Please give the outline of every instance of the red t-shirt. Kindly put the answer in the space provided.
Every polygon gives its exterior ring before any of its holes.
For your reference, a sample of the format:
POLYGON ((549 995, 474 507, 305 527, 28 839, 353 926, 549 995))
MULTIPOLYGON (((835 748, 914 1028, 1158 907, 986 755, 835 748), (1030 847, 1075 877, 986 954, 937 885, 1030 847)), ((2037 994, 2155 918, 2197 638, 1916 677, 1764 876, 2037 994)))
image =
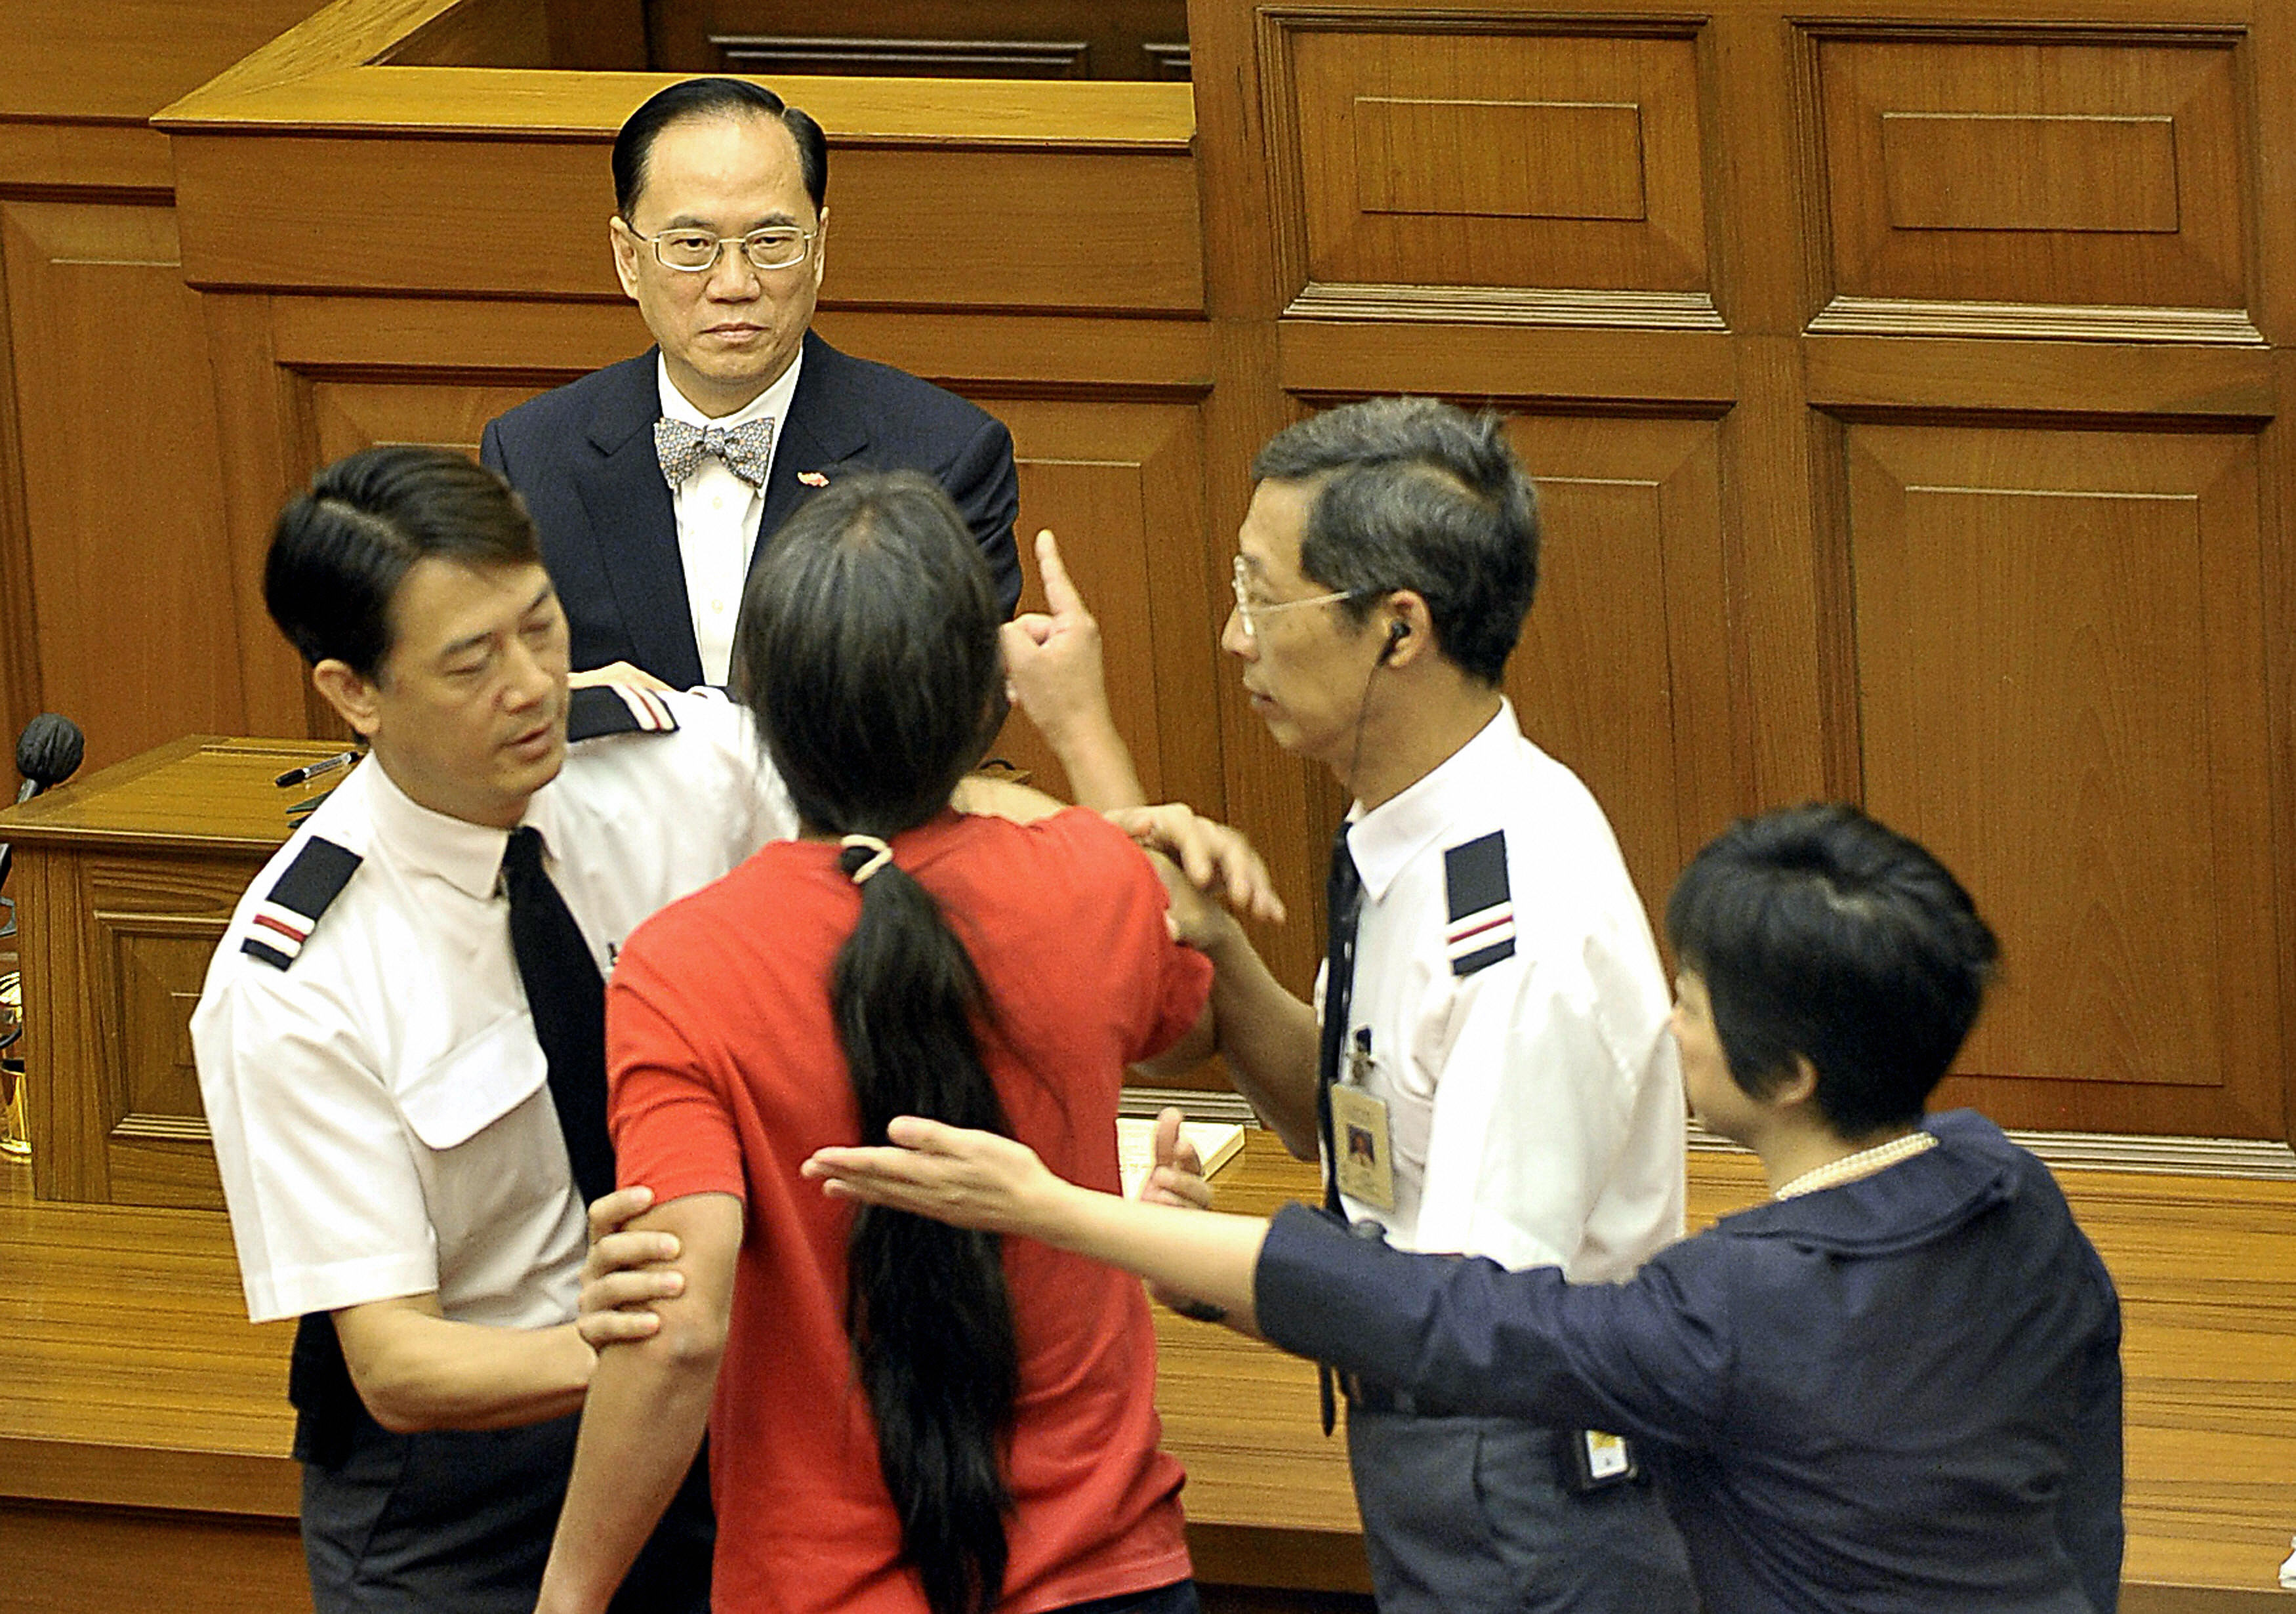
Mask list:
MULTIPOLYGON (((718 1610, 914 1614, 925 1606, 914 1573, 899 1564, 900 1537, 844 1328, 846 1244, 853 1211, 798 1175, 816 1149, 857 1141, 860 1124, 828 998, 831 963, 857 922, 860 891, 837 867, 834 842, 769 845, 726 878, 663 911, 629 938, 608 996, 611 1118, 622 1182, 648 1184, 662 1201, 702 1191, 739 1194, 748 1208, 729 1335, 711 1420, 712 1483, 719 1520, 713 1602, 718 1610)), ((1098 1190, 1119 1190, 1114 1122, 1124 1066, 1168 1046, 1197 1020, 1210 993, 1210 963, 1168 940, 1162 886, 1127 838, 1095 815, 1072 809, 1030 825, 948 813, 895 840, 895 858, 931 891, 972 955, 995 1012, 981 1050, 1014 1130, 1060 1175, 1098 1190)), ((1188 1577, 1177 1462, 1158 1451, 1153 1330, 1139 1282, 1110 1267, 1013 1238, 1003 1251, 1020 1344, 1020 1388, 1008 1473, 1014 1503, 1004 1608, 1017 1614, 1152 1588, 1188 1577)))

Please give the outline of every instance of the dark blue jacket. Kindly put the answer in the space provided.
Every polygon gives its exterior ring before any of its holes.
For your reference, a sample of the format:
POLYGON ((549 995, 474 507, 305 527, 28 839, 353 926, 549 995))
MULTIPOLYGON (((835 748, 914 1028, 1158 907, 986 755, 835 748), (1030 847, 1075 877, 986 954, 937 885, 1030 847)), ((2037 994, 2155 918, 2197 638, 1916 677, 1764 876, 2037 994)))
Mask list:
POLYGON ((1486 1260, 1404 1254, 1350 1235, 1324 1214, 1289 1207, 1272 1228, 1257 1270, 1259 1323, 1276 1344, 1454 1407, 1637 1437, 1688 1548, 1707 1614, 1872 1611, 2106 1614, 2116 1608, 2123 1536, 2120 1322, 2113 1284, 2045 1167, 1973 1112, 1929 1118, 1939 1145, 1860 1181, 1747 1210, 1660 1253, 1627 1284, 1570 1286, 1553 1267, 1510 1273, 1486 1260))
MULTIPOLYGON (((656 352, 652 349, 534 398, 488 423, 481 438, 481 459, 522 494, 540 531, 544 560, 570 618, 571 665, 578 671, 625 660, 679 688, 702 681, 670 493, 656 456, 652 427, 660 414, 656 352)), ((799 476, 854 469, 914 469, 934 478, 955 501, 983 552, 1006 615, 1018 602, 1022 579, 1013 533, 1019 497, 1011 436, 1004 425, 972 404, 902 371, 844 355, 808 332, 797 385, 767 479, 754 559, 810 491, 799 476)))

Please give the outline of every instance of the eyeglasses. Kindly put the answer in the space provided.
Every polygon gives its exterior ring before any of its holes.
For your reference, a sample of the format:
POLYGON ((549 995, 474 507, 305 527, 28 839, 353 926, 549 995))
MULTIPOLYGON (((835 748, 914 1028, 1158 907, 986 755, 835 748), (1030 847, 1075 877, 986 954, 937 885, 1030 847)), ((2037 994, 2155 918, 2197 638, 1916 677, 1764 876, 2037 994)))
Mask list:
POLYGON ((722 237, 707 231, 689 229, 668 230, 649 236, 640 234, 625 221, 624 225, 637 239, 650 242, 657 260, 666 267, 685 273, 703 273, 714 269, 726 245, 737 244, 752 267, 761 271, 785 269, 804 262, 817 232, 790 226, 770 226, 741 237, 722 237))
POLYGON ((1332 602, 1349 598, 1355 591, 1335 591, 1306 598, 1274 602, 1255 602, 1250 593, 1250 574, 1246 558, 1239 553, 1233 561, 1233 587, 1235 609, 1243 638, 1248 642, 1257 639, 1259 619, 1297 608, 1332 602))

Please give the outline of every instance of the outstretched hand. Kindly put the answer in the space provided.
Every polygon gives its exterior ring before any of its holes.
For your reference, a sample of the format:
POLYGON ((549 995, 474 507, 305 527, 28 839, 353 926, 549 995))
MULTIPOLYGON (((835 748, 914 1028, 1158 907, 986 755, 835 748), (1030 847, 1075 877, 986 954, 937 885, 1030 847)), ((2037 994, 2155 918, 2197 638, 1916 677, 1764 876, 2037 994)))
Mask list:
MULTIPOLYGON (((1093 1192, 1055 1176, 1027 1146, 994 1134, 960 1129, 915 1117, 901 1117, 889 1126, 889 1147, 823 1149, 804 1163, 802 1172, 832 1197, 900 1209, 968 1228, 1029 1238, 1123 1268, 1202 1304, 1188 1306, 1191 1315, 1218 1315, 1233 1328, 1253 1329, 1252 1282, 1267 1224, 1256 1217, 1214 1215, 1093 1192)), ((1170 1158, 1180 1158, 1175 1127, 1170 1158)))
POLYGON ((806 1179, 820 1182, 829 1196, 907 1211, 962 1227, 1007 1234, 1033 1234, 1045 1225, 1047 1205, 1065 1185, 1028 1146, 994 1134, 955 1127, 918 1117, 899 1117, 889 1124, 889 1146, 826 1148, 816 1152, 800 1168, 806 1179))

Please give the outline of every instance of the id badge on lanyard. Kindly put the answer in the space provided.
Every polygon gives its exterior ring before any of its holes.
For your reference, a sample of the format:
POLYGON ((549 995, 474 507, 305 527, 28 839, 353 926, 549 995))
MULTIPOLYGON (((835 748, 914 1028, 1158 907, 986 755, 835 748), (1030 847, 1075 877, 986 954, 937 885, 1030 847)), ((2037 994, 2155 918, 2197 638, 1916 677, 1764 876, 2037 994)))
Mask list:
POLYGON ((1368 1092, 1364 1084, 1374 1068, 1371 1029, 1365 1026, 1355 1029, 1341 1079, 1331 1087, 1334 1181, 1342 1194, 1382 1211, 1392 1212, 1396 1205, 1389 1105, 1368 1092))

